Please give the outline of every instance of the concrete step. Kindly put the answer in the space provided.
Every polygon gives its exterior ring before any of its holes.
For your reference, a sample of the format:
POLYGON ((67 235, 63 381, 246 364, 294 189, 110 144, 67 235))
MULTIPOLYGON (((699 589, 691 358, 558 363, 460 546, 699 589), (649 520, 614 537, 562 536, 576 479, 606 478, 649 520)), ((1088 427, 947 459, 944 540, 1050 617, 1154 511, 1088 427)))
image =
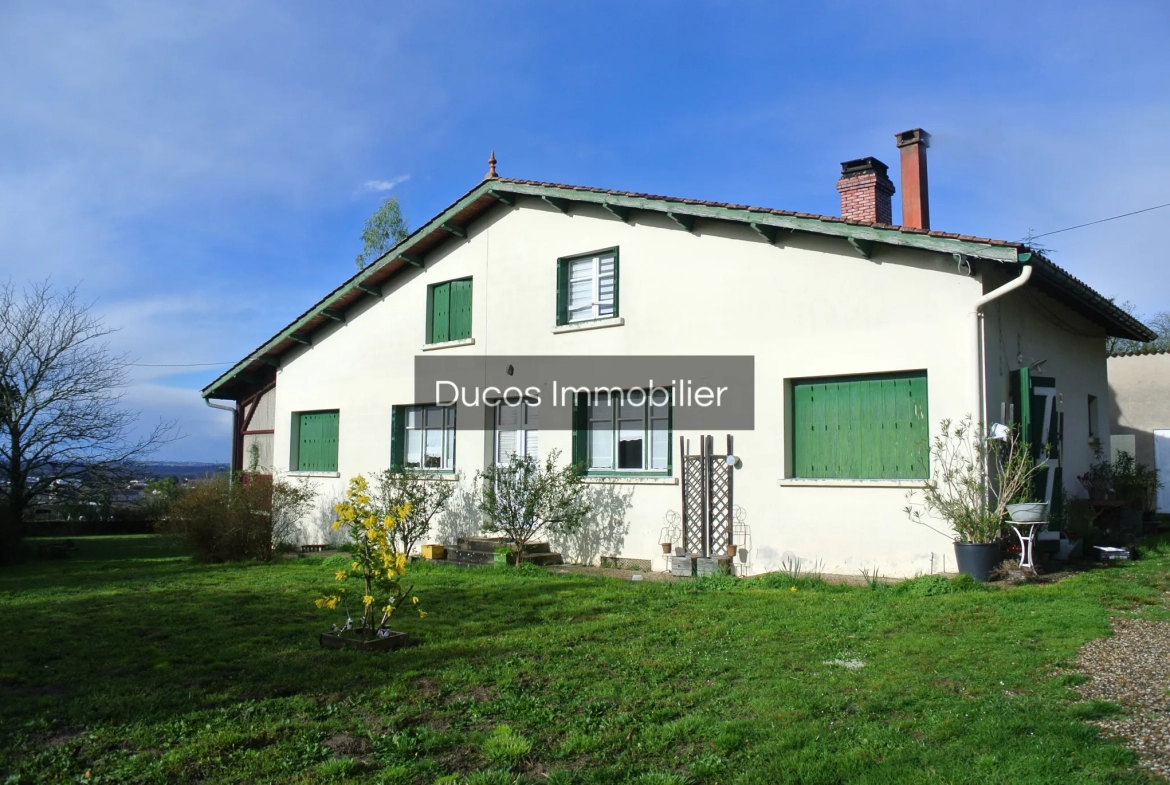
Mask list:
MULTIPOLYGON (((507 539, 502 537, 462 537, 457 539, 456 551, 467 551, 493 554, 497 548, 507 547, 507 539)), ((549 542, 536 542, 527 544, 524 552, 529 554, 552 553, 549 542)))
POLYGON ((505 538, 481 537, 460 537, 457 541, 456 550, 461 551, 472 551, 493 553, 497 547, 503 547, 505 542, 505 538))
MULTIPOLYGON (((462 550, 452 550, 447 552, 447 562, 464 566, 492 566, 495 562, 495 554, 480 551, 462 550)), ((552 552, 544 553, 526 553, 523 558, 525 562, 543 566, 559 565, 564 563, 561 554, 552 552)))

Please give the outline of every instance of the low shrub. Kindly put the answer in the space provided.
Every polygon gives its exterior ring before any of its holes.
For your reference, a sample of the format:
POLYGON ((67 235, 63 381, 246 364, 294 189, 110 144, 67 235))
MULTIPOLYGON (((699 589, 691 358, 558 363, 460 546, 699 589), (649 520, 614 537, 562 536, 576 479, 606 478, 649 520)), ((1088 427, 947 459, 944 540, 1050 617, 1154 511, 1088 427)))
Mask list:
POLYGON ((900 593, 913 597, 923 597, 962 592, 979 591, 988 591, 989 587, 966 574, 961 574, 950 579, 942 575, 932 574, 908 580, 896 585, 895 590, 900 593))
POLYGON ((198 483, 183 492, 171 505, 169 519, 159 524, 161 532, 179 538, 199 562, 239 561, 253 559, 263 561, 271 559, 278 545, 288 541, 297 522, 311 507, 316 493, 306 484, 296 484, 262 475, 222 475, 198 483))
POLYGON ((954 593, 955 589, 951 582, 943 575, 932 574, 905 581, 895 587, 897 591, 912 597, 921 597, 954 593))

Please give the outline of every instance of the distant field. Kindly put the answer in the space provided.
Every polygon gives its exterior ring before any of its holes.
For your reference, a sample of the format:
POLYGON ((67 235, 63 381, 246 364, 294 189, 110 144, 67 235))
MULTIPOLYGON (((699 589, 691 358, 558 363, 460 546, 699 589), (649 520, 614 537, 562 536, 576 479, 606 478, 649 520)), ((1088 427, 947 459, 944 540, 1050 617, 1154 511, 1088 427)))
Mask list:
POLYGON ((320 650, 315 638, 336 616, 312 606, 344 559, 301 558, 272 564, 194 565, 155 536, 84 538, 71 558, 0 570, 0 782, 237 783, 700 783, 994 783, 1153 782, 1124 747, 1101 739, 1085 720, 1115 711, 1110 704, 1076 702, 1074 674, 1055 675, 1085 641, 1108 634, 1110 615, 1129 612, 1167 619, 1163 593, 1170 589, 1170 546, 1163 544, 1136 563, 1083 573, 1054 585, 974 590, 968 585, 913 583, 874 589, 770 578, 669 584, 502 570, 421 566, 412 578, 430 616, 402 620, 419 645, 389 654, 320 650))

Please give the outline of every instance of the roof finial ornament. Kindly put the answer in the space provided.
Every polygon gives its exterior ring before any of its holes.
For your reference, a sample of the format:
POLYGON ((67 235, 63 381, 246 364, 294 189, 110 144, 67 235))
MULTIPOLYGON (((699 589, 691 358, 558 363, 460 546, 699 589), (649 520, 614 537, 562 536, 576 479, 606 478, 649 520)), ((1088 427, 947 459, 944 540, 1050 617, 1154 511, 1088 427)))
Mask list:
POLYGON ((484 179, 498 179, 496 168, 497 161, 493 149, 488 160, 489 166, 489 170, 484 179))

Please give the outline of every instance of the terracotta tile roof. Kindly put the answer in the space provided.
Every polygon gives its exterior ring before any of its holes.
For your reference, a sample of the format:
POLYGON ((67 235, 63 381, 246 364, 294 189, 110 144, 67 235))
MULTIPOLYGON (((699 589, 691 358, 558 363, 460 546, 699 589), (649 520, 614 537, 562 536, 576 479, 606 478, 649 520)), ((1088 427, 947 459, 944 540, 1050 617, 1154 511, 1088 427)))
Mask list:
POLYGON ((1140 350, 1121 352, 1115 352, 1109 355, 1111 358, 1126 357, 1135 357, 1144 356, 1165 355, 1170 354, 1170 349, 1159 349, 1155 350, 1140 350))
POLYGON ((831 223, 840 223, 896 231, 906 234, 917 234, 946 239, 958 240, 1004 247, 1010 247, 1025 251, 1029 250, 1024 243, 934 230, 927 230, 897 225, 874 222, 864 222, 833 216, 731 203, 710 201, 598 188, 510 178, 500 178, 495 182, 546 188, 553 188, 598 194, 712 207, 725 209, 744 210, 758 213, 818 220, 831 223))

